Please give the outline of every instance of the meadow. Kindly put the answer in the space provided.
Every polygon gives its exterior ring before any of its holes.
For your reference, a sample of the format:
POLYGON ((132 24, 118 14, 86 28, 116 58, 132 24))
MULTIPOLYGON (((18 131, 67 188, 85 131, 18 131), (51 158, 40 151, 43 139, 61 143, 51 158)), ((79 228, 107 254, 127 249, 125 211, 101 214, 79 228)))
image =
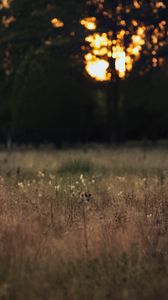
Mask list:
POLYGON ((153 146, 139 146, 109 147, 93 145, 80 149, 66 149, 62 150, 46 149, 23 149, 10 151, 0 150, 0 299, 8 300, 130 300, 167 299, 168 289, 168 151, 167 145, 153 146))

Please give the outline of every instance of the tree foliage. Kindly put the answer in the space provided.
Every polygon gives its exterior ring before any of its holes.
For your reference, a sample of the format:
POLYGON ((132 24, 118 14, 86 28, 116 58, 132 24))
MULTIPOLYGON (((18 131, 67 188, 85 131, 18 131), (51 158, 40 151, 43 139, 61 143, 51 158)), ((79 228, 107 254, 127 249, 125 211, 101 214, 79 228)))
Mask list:
MULTIPOLYGON (((85 2, 87 6, 86 15, 88 17, 95 17, 96 21, 95 34, 87 38, 86 39, 87 45, 85 50, 89 51, 96 57, 102 60, 103 59, 109 63, 109 67, 108 72, 110 72, 114 80, 118 77, 122 78, 132 70, 132 64, 135 63, 136 71, 142 74, 154 67, 160 66, 163 62, 163 58, 166 54, 165 49, 167 46, 167 41, 168 37, 167 32, 167 22, 168 18, 167 5, 167 1, 149 0, 150 1, 140 0, 122 0, 118 1, 104 0, 89 0, 85 2), (105 42, 101 44, 101 39, 106 39, 107 46, 105 46, 105 42), (124 65, 119 68, 123 71, 117 70, 117 64, 124 65), (108 51, 104 51, 104 47, 108 47, 108 51), (96 41, 96 34, 99 34, 96 41), (93 47, 98 48, 93 51, 93 47), (110 50, 112 48, 111 54, 109 56, 110 50)), ((109 76, 106 76, 104 80, 108 80, 109 76)))
MULTIPOLYGON (((90 33, 107 33, 108 38, 112 40, 123 30, 128 33, 122 40, 124 49, 128 48, 131 41, 131 36, 137 34, 137 27, 146 27, 145 40, 141 54, 135 62, 133 72, 127 72, 133 75, 123 82, 119 107, 120 112, 119 126, 123 128, 123 137, 128 138, 141 138, 146 135, 153 138, 152 128, 155 128, 156 137, 168 136, 167 132, 163 129, 167 125, 167 103, 164 95, 167 77, 167 66, 161 65, 163 57, 167 55, 167 24, 161 23, 167 19, 167 11, 164 6, 168 1, 110 1, 106 0, 92 1, 78 0, 40 0, 36 1, 28 0, 13 0, 4 2, 0 0, 0 57, 1 61, 0 70, 0 137, 1 141, 11 135, 15 142, 37 142, 52 141, 56 143, 75 141, 102 140, 107 138, 109 127, 108 119, 109 117, 108 106, 106 101, 109 88, 107 84, 94 83, 85 75, 84 66, 85 62, 81 51, 90 51, 90 45, 84 41, 88 34, 80 24, 81 18, 96 16, 96 30, 90 33), (63 27, 53 26, 52 20, 57 19, 64 23, 63 27), (141 79, 137 76, 141 71, 144 75, 141 79), (163 5, 156 7, 156 3, 163 3, 163 5), (147 126, 150 118, 152 126, 147 126), (159 72, 158 66, 163 67, 159 72), (153 68, 157 60, 157 66, 153 68), (87 48, 83 49, 84 43, 87 48), (147 79, 150 84, 146 85, 147 79)), ((118 75, 115 68, 115 59, 108 57, 110 72, 118 75)))

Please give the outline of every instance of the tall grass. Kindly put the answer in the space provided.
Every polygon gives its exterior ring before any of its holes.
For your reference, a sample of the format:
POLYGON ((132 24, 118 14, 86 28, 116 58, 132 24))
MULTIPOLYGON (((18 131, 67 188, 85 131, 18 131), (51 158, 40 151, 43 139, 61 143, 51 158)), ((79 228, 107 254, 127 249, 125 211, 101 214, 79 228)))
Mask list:
POLYGON ((145 299, 167 299, 168 285, 168 257, 167 253, 168 245, 168 177, 167 169, 168 165, 166 149, 147 149, 145 157, 141 148, 125 149, 113 149, 99 148, 83 152, 78 150, 41 152, 31 151, 18 151, 8 154, 4 152, 0 153, 1 170, 0 183, 0 299, 18 300, 41 299, 76 300, 80 299, 89 300, 122 299, 126 300, 145 299), (101 168, 107 170, 107 172, 101 172, 101 168))

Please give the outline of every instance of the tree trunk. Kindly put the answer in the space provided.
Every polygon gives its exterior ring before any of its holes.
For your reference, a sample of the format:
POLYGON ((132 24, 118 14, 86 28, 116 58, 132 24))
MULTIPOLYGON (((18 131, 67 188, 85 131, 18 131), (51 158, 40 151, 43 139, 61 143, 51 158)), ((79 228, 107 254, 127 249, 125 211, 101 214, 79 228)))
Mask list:
MULTIPOLYGON (((119 100, 120 96, 119 89, 119 82, 120 80, 117 73, 116 68, 116 62, 112 55, 109 61, 109 69, 111 73, 111 79, 109 83, 108 90, 107 98, 108 118, 108 123, 109 141, 112 142, 118 142, 119 140, 119 100)), ((117 32, 115 29, 111 38, 113 43, 113 40, 117 40, 117 32)), ((111 47, 110 50, 111 52, 111 47)))
POLYGON ((10 133, 9 132, 7 136, 6 147, 8 152, 10 152, 12 148, 12 141, 10 133))
POLYGON ((119 80, 118 78, 114 81, 109 83, 108 90, 107 99, 108 117, 108 133, 109 141, 112 142, 119 142, 120 138, 120 133, 119 114, 119 103, 120 95, 119 84, 119 80))

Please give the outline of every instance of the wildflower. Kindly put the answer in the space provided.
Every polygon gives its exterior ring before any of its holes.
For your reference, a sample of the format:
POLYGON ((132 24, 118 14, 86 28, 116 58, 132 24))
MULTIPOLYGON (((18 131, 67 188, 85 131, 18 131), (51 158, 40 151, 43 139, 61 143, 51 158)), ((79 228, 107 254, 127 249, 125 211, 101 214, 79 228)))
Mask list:
POLYGON ((43 172, 39 171, 38 172, 38 177, 40 178, 44 178, 45 174, 43 172))
POLYGON ((108 186, 107 191, 110 192, 111 192, 112 188, 111 186, 108 186))
POLYGON ((83 174, 80 175, 80 180, 82 181, 84 178, 83 174))
POLYGON ((56 192, 59 192, 60 190, 60 185, 56 185, 55 188, 56 192))
POLYGON ((124 176, 120 177, 122 176, 118 176, 117 178, 120 182, 124 182, 126 179, 124 176))
POLYGON ((75 186, 73 185, 71 185, 70 188, 71 191, 75 189, 75 186))
POLYGON ((23 182, 18 182, 18 187, 22 189, 24 188, 24 186, 23 182))
POLYGON ((1 175, 0 177, 0 183, 3 184, 4 183, 4 179, 1 175))
POLYGON ((81 183, 85 186, 85 182, 84 175, 82 173, 80 176, 81 183))
POLYGON ((152 214, 148 214, 147 217, 148 219, 152 218, 152 214))

